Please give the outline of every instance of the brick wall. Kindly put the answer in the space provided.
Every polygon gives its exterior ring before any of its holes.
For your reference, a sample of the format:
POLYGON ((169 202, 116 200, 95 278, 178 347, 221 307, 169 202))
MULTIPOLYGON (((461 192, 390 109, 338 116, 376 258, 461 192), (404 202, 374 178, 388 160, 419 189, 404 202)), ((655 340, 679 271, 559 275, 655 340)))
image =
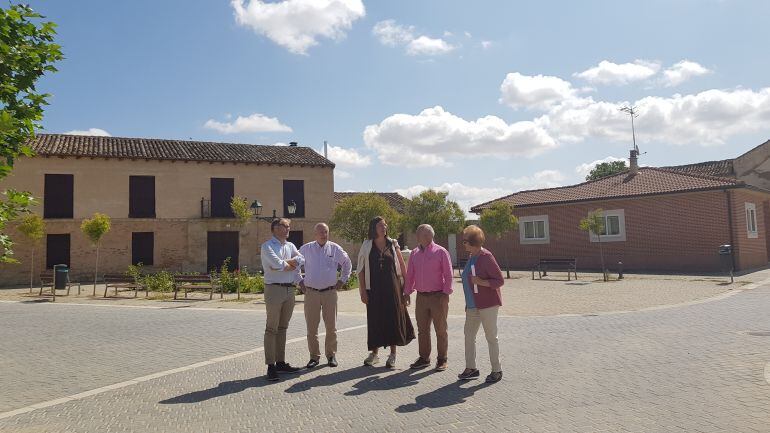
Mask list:
MULTIPOLYGON (((712 272, 720 270, 718 246, 730 243, 727 213, 727 197, 724 191, 703 192, 657 196, 642 198, 514 209, 517 216, 549 215, 550 243, 521 245, 518 231, 505 235, 501 240, 487 239, 486 247, 494 253, 501 265, 505 263, 506 246, 510 267, 522 269, 532 267, 540 258, 569 257, 577 258, 579 269, 600 269, 599 243, 589 241, 589 234, 578 230, 579 222, 592 210, 599 208, 606 210, 624 209, 626 241, 603 242, 605 262, 610 270, 616 270, 621 260, 626 270, 651 271, 712 272)), ((744 189, 730 191, 733 213, 733 233, 736 250, 736 264, 738 269, 748 269, 766 265, 768 260, 764 216, 764 203, 770 199, 770 194, 759 193, 744 189), (754 202, 757 206, 758 239, 749 239, 746 230, 745 202, 754 202)), ((464 251, 458 235, 458 252, 464 251)))

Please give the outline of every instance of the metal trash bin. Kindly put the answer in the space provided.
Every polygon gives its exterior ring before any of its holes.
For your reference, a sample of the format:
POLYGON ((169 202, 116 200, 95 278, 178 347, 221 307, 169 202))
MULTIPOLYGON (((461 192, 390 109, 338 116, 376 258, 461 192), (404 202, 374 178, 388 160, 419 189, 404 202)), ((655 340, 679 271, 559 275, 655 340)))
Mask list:
POLYGON ((67 285, 69 269, 68 269, 67 265, 63 264, 57 264, 59 265, 54 265, 53 270, 54 268, 55 288, 57 290, 62 290, 66 289, 67 285))
POLYGON ((732 245, 723 245, 719 246, 718 253, 720 258, 721 270, 725 273, 729 273, 732 283, 734 278, 733 274, 734 270, 733 263, 733 250, 732 245))

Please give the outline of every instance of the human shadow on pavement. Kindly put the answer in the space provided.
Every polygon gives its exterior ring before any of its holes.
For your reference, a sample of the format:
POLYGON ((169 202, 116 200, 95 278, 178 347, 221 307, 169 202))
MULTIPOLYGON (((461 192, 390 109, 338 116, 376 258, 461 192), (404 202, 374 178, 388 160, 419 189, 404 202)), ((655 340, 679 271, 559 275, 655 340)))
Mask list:
POLYGON ((280 374, 281 381, 271 382, 267 381, 265 376, 261 375, 250 379, 221 382, 218 386, 204 390, 195 391, 164 400, 160 401, 159 404, 172 404, 197 403, 211 399, 238 393, 250 388, 259 388, 272 385, 278 385, 285 381, 291 380, 309 372, 314 370, 303 369, 296 373, 290 374, 280 374))
POLYGON ((383 372, 383 370, 375 367, 363 366, 337 371, 333 373, 317 376, 310 379, 295 383, 284 391, 288 393, 294 393, 307 391, 315 387, 330 386, 361 378, 378 374, 383 372))
POLYGON ((467 387, 461 386, 466 382, 456 381, 428 393, 416 397, 415 403, 404 404, 394 410, 399 413, 409 413, 428 408, 432 409, 445 407, 463 403, 477 391, 483 388, 490 386, 491 384, 483 382, 467 387))
MULTIPOLYGON (((354 389, 345 393, 346 396, 358 396, 371 391, 376 391, 393 390, 416 385, 420 379, 427 376, 435 373, 434 369, 429 369, 421 371, 408 369, 395 374, 389 374, 382 377, 378 376, 371 377, 367 377, 353 385, 354 389)), ((379 370, 384 373, 391 370, 379 370)))

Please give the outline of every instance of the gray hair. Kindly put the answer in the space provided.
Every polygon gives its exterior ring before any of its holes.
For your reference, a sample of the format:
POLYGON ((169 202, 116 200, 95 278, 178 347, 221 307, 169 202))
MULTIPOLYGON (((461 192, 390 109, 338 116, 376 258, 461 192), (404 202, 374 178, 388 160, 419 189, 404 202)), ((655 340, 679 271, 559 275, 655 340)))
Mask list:
POLYGON ((431 237, 435 237, 435 232, 432 226, 428 224, 422 224, 417 227, 416 232, 417 233, 418 233, 423 230, 428 231, 431 235, 431 237))
POLYGON ((329 226, 325 223, 324 222, 320 222, 314 225, 314 231, 316 231, 320 228, 318 227, 323 227, 327 229, 327 231, 329 230, 329 226))

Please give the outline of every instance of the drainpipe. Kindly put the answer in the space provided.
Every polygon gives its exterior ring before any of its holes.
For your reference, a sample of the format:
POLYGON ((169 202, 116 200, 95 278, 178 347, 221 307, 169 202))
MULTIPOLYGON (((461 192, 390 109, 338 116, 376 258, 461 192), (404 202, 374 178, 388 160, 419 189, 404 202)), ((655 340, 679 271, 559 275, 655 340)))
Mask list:
POLYGON ((727 212, 728 228, 730 245, 732 245, 732 254, 731 256, 733 269, 736 269, 736 261, 735 256, 737 247, 734 243, 733 222, 731 195, 729 189, 724 189, 725 194, 727 207, 727 212))

